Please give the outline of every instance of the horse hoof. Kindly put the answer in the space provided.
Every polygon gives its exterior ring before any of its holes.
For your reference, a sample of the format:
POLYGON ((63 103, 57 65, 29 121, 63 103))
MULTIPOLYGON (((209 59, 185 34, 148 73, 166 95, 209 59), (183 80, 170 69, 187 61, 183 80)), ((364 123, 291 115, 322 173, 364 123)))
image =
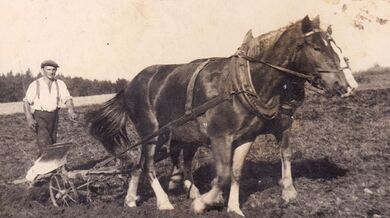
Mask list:
POLYGON ((127 199, 125 199, 125 207, 126 205, 131 208, 137 207, 137 201, 141 200, 140 199, 140 196, 137 195, 135 198, 127 199))
POLYGON ((173 205, 169 202, 164 202, 166 203, 158 204, 158 206, 157 206, 159 210, 172 210, 174 209, 173 205))
POLYGON ((127 206, 131 208, 137 207, 136 201, 126 201, 125 204, 125 206, 127 206))
POLYGON ((189 198, 193 200, 200 197, 201 196, 199 190, 197 188, 193 188, 190 190, 189 197, 189 198))
POLYGON ((282 194, 282 199, 287 203, 288 203, 296 199, 297 195, 297 192, 293 186, 291 186, 291 187, 283 189, 282 194))
POLYGON ((200 193, 198 188, 192 183, 188 180, 185 180, 184 183, 185 188, 189 196, 188 196, 190 199, 195 200, 195 199, 200 197, 200 193))
POLYGON ((282 187, 283 187, 283 180, 281 178, 278 182, 278 185, 282 187))
POLYGON ((218 194, 218 195, 214 202, 214 205, 223 205, 225 201, 223 195, 223 193, 221 192, 219 193, 218 194))
POLYGON ((233 213, 243 217, 245 217, 245 216, 241 210, 240 208, 234 208, 236 209, 228 207, 227 212, 229 213, 233 213))
POLYGON ((195 214, 199 214, 203 213, 206 208, 206 204, 203 202, 201 198, 197 198, 193 201, 192 206, 192 210, 193 210, 195 214))

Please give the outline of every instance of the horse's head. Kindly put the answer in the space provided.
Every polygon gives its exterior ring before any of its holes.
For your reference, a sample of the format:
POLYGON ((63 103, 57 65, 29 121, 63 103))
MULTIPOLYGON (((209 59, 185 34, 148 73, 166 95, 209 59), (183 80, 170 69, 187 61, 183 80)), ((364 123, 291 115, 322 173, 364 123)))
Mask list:
POLYGON ((336 44, 331 35, 332 31, 330 25, 326 31, 320 29, 320 21, 318 16, 312 20, 307 16, 299 21, 286 27, 255 37, 254 38, 250 30, 246 35, 244 41, 239 49, 238 53, 243 53, 254 60, 260 60, 268 62, 296 71, 301 72, 307 75, 310 84, 325 91, 330 95, 337 94, 344 97, 351 95, 356 90, 358 85, 351 73, 351 70, 348 64, 348 59, 343 56, 341 50, 336 44))
POLYGON ((298 71, 305 72, 313 76, 313 79, 309 81, 311 85, 324 90, 331 95, 338 94, 339 96, 346 97, 352 95, 358 86, 351 72, 347 58, 342 55, 342 50, 337 45, 332 37, 332 30, 330 25, 325 32, 320 27, 320 21, 318 16, 311 21, 307 15, 300 23, 300 36, 297 44, 297 50, 294 62, 294 64, 298 71))

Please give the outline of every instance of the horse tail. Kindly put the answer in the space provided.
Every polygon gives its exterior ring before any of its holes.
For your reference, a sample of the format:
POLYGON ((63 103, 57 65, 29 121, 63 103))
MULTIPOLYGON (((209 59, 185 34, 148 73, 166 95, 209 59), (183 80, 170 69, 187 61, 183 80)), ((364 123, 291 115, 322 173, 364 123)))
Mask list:
POLYGON ((87 123, 89 123, 89 130, 90 134, 100 141, 108 152, 115 155, 118 149, 127 147, 130 143, 130 139, 128 134, 126 130, 126 125, 129 118, 127 112, 125 105, 125 101, 124 90, 122 90, 114 97, 106 102, 96 110, 88 112, 87 117, 87 123))

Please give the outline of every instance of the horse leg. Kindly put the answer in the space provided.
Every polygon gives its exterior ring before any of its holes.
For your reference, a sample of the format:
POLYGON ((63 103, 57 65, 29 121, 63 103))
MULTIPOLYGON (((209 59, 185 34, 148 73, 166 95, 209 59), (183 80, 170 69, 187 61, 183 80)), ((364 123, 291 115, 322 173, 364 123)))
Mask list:
POLYGON ((127 194, 125 200, 125 204, 130 207, 135 207, 137 206, 136 203, 138 199, 137 192, 139 182, 142 172, 142 170, 139 166, 131 172, 131 180, 130 178, 127 194))
POLYGON ((282 199, 288 202, 295 199, 297 195, 297 192, 293 184, 291 169, 291 162, 292 150, 290 145, 289 144, 289 130, 285 130, 285 131, 277 136, 277 139, 280 146, 281 161, 282 169, 282 177, 279 183, 283 188, 282 195, 282 199))
POLYGON ((192 164, 193 158, 196 152, 198 147, 189 145, 184 145, 183 149, 184 169, 184 186, 189 198, 191 199, 195 199, 201 196, 199 190, 194 184, 193 176, 192 171, 192 164))
POLYGON ((171 176, 169 184, 169 190, 176 189, 183 180, 183 173, 184 175, 184 188, 188 194, 189 198, 194 199, 200 196, 200 193, 198 189, 194 184, 193 179, 192 168, 192 164, 193 158, 197 150, 197 146, 191 146, 190 144, 180 145, 176 141, 171 143, 170 151, 171 155, 172 164, 173 164, 171 176), (180 164, 180 154, 183 150, 184 168, 184 172, 180 164))
POLYGON ((183 179, 182 173, 183 174, 180 164, 180 154, 182 149, 181 148, 178 142, 174 141, 172 141, 170 147, 170 155, 172 163, 172 171, 169 184, 168 186, 169 190, 173 190, 178 188, 181 183, 183 179))
POLYGON ((233 137, 231 136, 223 136, 221 137, 216 137, 211 138, 211 145, 217 173, 217 177, 210 191, 202 195, 194 200, 192 207, 195 213, 203 213, 207 206, 213 205, 214 203, 218 202, 218 196, 222 191, 222 187, 228 183, 230 178, 231 172, 231 148, 233 137))
MULTIPOLYGON (((149 143, 151 144, 147 144, 142 148, 146 150, 145 151, 146 156, 145 163, 146 175, 156 196, 157 206, 159 210, 170 210, 174 209, 173 205, 170 202, 168 196, 163 189, 156 175, 155 165, 154 164, 154 160, 156 145, 155 143, 149 143)), ((157 138, 154 139, 157 141, 157 138)))
MULTIPOLYGON (((168 198, 168 196, 162 188, 160 183, 157 178, 155 168, 154 161, 156 149, 156 145, 158 142, 158 137, 154 137, 147 142, 149 144, 143 144, 141 148, 141 157, 140 166, 143 171, 138 172, 134 172, 134 176, 131 180, 129 186, 130 193, 128 193, 130 201, 136 194, 136 189, 137 189, 141 172, 145 173, 150 184, 156 196, 157 206, 158 210, 169 210, 174 209, 168 198)), ((138 112, 137 116, 133 116, 132 120, 140 137, 142 138, 146 137, 151 134, 158 129, 158 122, 153 113, 149 110, 143 110, 138 112)))
POLYGON ((239 201, 239 183, 241 175, 242 168, 245 160, 245 158, 253 142, 248 142, 239 146, 234 150, 232 168, 231 185, 228 203, 228 207, 227 212, 233 212, 239 215, 244 216, 244 215, 240 208, 239 201))

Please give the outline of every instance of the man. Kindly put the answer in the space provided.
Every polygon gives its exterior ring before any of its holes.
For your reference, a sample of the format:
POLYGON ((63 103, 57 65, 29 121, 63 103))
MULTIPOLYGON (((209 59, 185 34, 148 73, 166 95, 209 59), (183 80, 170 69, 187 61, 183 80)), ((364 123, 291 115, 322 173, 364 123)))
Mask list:
POLYGON ((57 129, 59 117, 58 115, 60 102, 64 103, 68 109, 69 117, 71 119, 76 119, 77 115, 74 111, 74 107, 72 98, 64 82, 56 78, 56 72, 59 65, 52 60, 47 60, 41 63, 41 72, 43 76, 32 82, 29 86, 24 99, 23 98, 24 110, 28 125, 36 134, 37 143, 39 151, 39 156, 41 156, 48 147, 56 142, 57 138, 57 129))

